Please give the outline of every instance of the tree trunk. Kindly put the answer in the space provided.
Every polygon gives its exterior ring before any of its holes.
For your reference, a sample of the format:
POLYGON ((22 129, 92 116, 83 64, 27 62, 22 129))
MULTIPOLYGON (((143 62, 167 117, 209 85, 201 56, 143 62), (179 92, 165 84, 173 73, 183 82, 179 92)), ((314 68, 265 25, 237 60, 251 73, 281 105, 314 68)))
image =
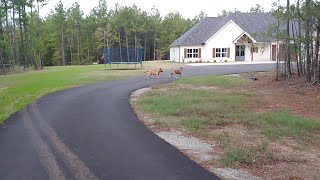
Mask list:
MULTIPOLYGON (((276 44, 276 80, 279 81, 280 67, 279 51, 280 46, 279 43, 278 37, 277 35, 276 44)), ((280 30, 280 21, 278 16, 277 19, 277 34, 280 30)), ((278 6, 278 11, 279 9, 279 4, 278 6)))
POLYGON ((305 44, 306 51, 306 59, 307 63, 306 74, 306 78, 307 82, 311 82, 311 65, 310 48, 310 16, 310 0, 306 0, 306 5, 305 3, 306 9, 306 15, 307 17, 305 25, 306 33, 305 31, 306 45, 305 44))
POLYGON ((64 45, 65 47, 64 42, 64 32, 62 26, 61 28, 61 49, 62 63, 63 66, 66 65, 65 56, 65 48, 64 45))
POLYGON ((285 61, 286 65, 286 70, 287 74, 286 74, 287 76, 285 77, 290 78, 291 71, 290 64, 290 53, 291 55, 290 50, 290 0, 287 0, 287 22, 286 26, 287 24, 286 35, 287 35, 286 42, 286 63, 285 61))
POLYGON ((13 26, 13 35, 14 51, 14 64, 18 65, 17 64, 19 63, 18 56, 18 50, 17 39, 16 26, 15 11, 15 0, 13 0, 12 3, 12 10, 13 8, 12 12, 13 10, 12 14, 13 26))
MULTIPOLYGON (((136 51, 137 47, 137 39, 136 34, 135 32, 134 43, 134 51, 136 51)), ((132 59, 137 60, 137 57, 138 53, 134 55, 136 56, 132 59)))
POLYGON ((129 53, 128 39, 126 34, 126 53, 127 57, 126 55, 127 59, 126 59, 127 61, 130 57, 130 53, 129 55, 130 51, 129 53))
POLYGON ((89 64, 89 61, 92 65, 92 62, 90 62, 90 52, 90 48, 88 46, 88 49, 87 60, 89 64))
POLYGON ((122 56, 121 43, 121 39, 120 30, 119 32, 119 48, 120 60, 122 63, 122 56))
POLYGON ((80 26, 78 23, 77 28, 78 28, 77 31, 77 41, 78 55, 78 64, 80 65, 81 64, 80 55, 80 37, 79 32, 80 34, 79 30, 80 32, 80 26))
MULTIPOLYGON (((40 11, 40 9, 39 0, 37 0, 38 16, 38 30, 40 44, 42 41, 42 39, 41 26, 40 11)), ((39 52, 40 64, 40 68, 43 69, 44 64, 42 52, 42 48, 41 43, 40 45, 39 52)))
POLYGON ((22 14, 22 11, 20 6, 18 6, 19 21, 17 22, 19 22, 20 36, 20 57, 23 61, 24 59, 24 61, 23 65, 26 66, 26 62, 27 64, 25 57, 26 59, 25 51, 25 47, 24 42, 25 42, 24 38, 24 34, 22 33, 26 33, 23 30, 22 14))
MULTIPOLYGON (((30 35, 30 39, 32 48, 33 56, 32 58, 30 57, 32 60, 33 58, 32 62, 33 60, 33 64, 36 70, 38 67, 38 65, 36 61, 34 61, 35 57, 35 51, 36 47, 35 49, 34 36, 32 35, 30 35)), ((33 1, 31 1, 30 12, 31 10, 31 23, 33 26, 33 16, 32 18, 33 14, 33 1)))
POLYGON ((144 61, 146 61, 146 49, 147 51, 146 42, 147 44, 146 40, 147 42, 146 37, 145 35, 144 44, 144 61))
POLYGON ((314 54, 315 52, 314 59, 314 81, 316 81, 320 82, 319 75, 319 41, 320 25, 320 19, 318 19, 318 26, 316 31, 315 46, 315 50, 314 54))
MULTIPOLYGON (((0 57, 1 59, 0 59, 0 66, 1 66, 2 73, 0 73, 0 76, 1 74, 5 75, 7 73, 5 72, 5 68, 4 68, 4 61, 3 58, 0 57)), ((1 72, 1 71, 0 71, 1 72)))
POLYGON ((70 53, 70 62, 72 62, 73 56, 72 47, 70 43, 69 47, 70 53))
MULTIPOLYGON (((301 28, 302 30, 301 22, 301 18, 299 15, 298 20, 298 29, 299 27, 298 35, 299 41, 298 39, 298 44, 299 48, 298 46, 299 51, 298 49, 299 57, 299 64, 298 69, 300 69, 300 71, 303 75, 305 73, 305 69, 303 68, 304 66, 303 67, 302 51, 302 42, 301 44, 302 35, 301 28)), ((297 4, 298 10, 299 12, 300 10, 300 0, 298 0, 297 4)))
POLYGON ((153 43, 154 41, 153 48, 153 60, 156 60, 156 50, 155 46, 156 46, 155 38, 154 36, 154 40, 153 43))
MULTIPOLYGON (((30 65, 30 54, 29 39, 28 27, 27 20, 27 16, 25 7, 26 5, 23 6, 23 11, 24 23, 23 23, 25 34, 26 55, 26 62, 28 68, 30 65)), ((31 15, 32 17, 32 14, 31 15)))
POLYGON ((9 63, 15 64, 13 63, 15 62, 12 62, 13 53, 12 48, 13 50, 12 45, 12 37, 10 32, 9 29, 10 25, 9 27, 9 19, 8 10, 9 8, 6 0, 3 0, 5 8, 6 20, 7 35, 5 36, 7 36, 8 48, 9 53, 8 54, 9 63))

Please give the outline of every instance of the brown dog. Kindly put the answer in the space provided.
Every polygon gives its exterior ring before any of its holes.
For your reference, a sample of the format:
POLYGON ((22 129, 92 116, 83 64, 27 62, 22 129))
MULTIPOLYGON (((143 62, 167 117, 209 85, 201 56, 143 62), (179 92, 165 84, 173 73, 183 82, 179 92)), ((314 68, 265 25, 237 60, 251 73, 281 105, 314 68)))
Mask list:
POLYGON ((148 78, 152 75, 156 75, 159 80, 160 74, 162 72, 163 72, 162 68, 157 69, 159 70, 152 70, 145 72, 147 73, 146 78, 146 79, 150 79, 148 78))
POLYGON ((183 67, 181 67, 178 69, 172 70, 170 75, 169 77, 170 79, 172 75, 176 78, 178 77, 175 75, 180 75, 181 78, 181 76, 186 77, 182 71, 183 71, 183 67))

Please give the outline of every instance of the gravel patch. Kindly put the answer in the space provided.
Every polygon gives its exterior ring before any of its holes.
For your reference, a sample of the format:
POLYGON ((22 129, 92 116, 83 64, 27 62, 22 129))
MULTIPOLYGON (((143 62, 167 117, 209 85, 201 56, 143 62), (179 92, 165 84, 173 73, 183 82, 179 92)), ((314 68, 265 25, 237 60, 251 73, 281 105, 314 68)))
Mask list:
POLYGON ((255 176, 251 175, 251 174, 243 170, 228 168, 214 168, 210 170, 220 177, 224 179, 233 180, 262 180, 262 178, 255 176))
POLYGON ((194 155, 197 160, 204 161, 208 161, 216 158, 215 156, 211 154, 214 150, 213 149, 214 145, 212 145, 202 140, 198 139, 194 137, 189 137, 178 131, 174 131, 166 132, 168 131, 163 131, 158 133, 157 134, 157 135, 172 145, 176 147, 181 150, 184 150, 193 155, 194 155))
POLYGON ((145 93, 151 90, 153 88, 148 87, 146 88, 144 88, 133 91, 130 96, 131 100, 134 101, 140 96, 145 93))

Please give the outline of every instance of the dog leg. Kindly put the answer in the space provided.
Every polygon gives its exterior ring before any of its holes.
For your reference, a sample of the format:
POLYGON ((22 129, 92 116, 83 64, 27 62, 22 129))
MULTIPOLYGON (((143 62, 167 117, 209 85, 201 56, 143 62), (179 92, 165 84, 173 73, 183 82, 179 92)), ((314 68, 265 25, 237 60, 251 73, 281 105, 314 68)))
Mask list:
POLYGON ((172 71, 171 74, 170 73, 169 80, 172 76, 173 75, 174 77, 174 73, 172 71))

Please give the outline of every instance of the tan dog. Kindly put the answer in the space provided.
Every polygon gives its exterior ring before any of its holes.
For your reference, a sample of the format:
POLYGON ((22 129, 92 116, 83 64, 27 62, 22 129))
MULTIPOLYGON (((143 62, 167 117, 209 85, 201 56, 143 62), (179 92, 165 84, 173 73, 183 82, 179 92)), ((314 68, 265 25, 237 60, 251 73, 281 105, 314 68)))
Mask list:
POLYGON ((145 72, 147 73, 146 78, 146 79, 150 79, 148 78, 152 75, 156 75, 159 80, 160 74, 162 72, 163 72, 162 68, 157 69, 159 70, 152 70, 145 72))
POLYGON ((170 79, 172 75, 176 78, 178 77, 175 75, 180 75, 181 78, 181 76, 186 77, 182 71, 183 71, 183 67, 181 67, 178 69, 172 70, 170 75, 169 77, 170 79))

